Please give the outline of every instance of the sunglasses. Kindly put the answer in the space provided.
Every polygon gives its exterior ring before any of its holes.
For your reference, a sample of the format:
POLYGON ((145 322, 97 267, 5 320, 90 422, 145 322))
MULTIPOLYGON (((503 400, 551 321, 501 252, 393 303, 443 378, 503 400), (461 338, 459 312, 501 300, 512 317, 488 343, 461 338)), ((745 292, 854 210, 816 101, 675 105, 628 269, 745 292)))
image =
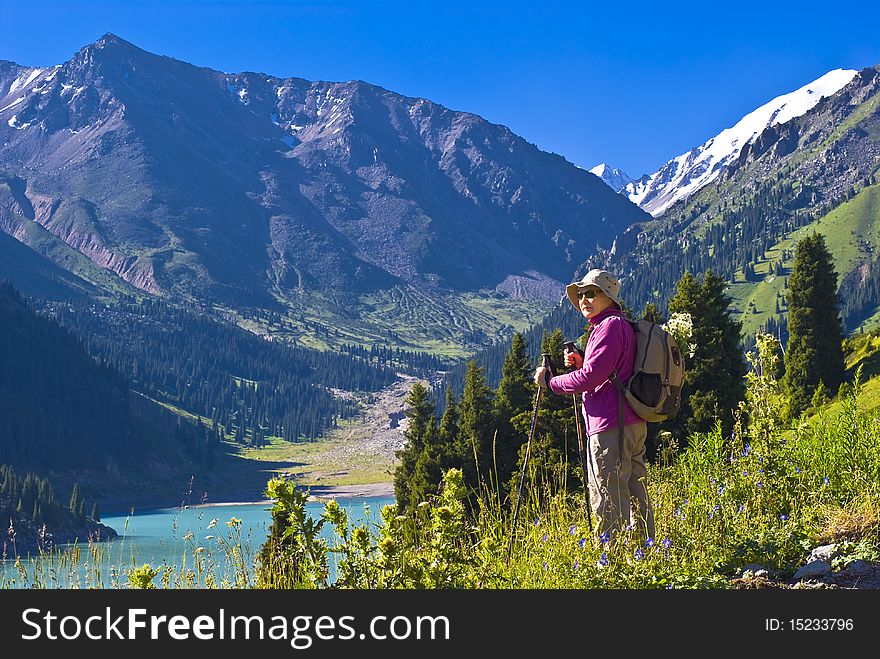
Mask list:
POLYGON ((577 299, 581 299, 585 298, 589 300, 594 299, 597 295, 601 293, 601 291, 593 289, 578 291, 576 294, 577 299))

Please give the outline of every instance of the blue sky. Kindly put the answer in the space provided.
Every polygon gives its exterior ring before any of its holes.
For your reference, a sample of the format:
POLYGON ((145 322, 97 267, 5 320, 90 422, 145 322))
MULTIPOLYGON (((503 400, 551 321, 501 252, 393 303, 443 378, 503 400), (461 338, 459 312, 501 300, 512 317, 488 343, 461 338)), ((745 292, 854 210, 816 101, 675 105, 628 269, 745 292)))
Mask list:
POLYGON ((425 97, 452 109, 472 112, 509 128, 532 143, 587 169, 604 160, 634 176, 655 171, 667 160, 697 146, 775 96, 795 90, 832 69, 880 65, 880 3, 839 0, 833 3, 791 2, 605 2, 391 1, 362 2, 280 0, 256 2, 188 1, 0 0, 0 58, 35 67, 64 63, 83 47, 109 31, 149 51, 226 72, 257 71, 277 76, 336 81, 360 79, 408 96, 425 97))

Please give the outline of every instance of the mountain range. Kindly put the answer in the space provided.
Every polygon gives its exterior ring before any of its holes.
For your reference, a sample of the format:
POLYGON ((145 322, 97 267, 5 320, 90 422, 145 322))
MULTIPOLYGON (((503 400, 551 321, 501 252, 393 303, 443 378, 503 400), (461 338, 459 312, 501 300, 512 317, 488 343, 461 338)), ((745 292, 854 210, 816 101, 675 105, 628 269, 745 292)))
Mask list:
POLYGON ((622 192, 632 201, 655 217, 662 215, 667 209, 681 199, 685 199, 716 179, 738 158, 744 148, 753 143, 769 128, 783 124, 806 113, 823 98, 833 95, 850 82, 857 72, 850 69, 835 69, 794 91, 778 96, 746 115, 733 126, 724 130, 697 147, 668 161, 657 172, 634 179, 623 172, 607 164, 599 165, 591 170, 617 192, 622 192))
MULTIPOLYGON (((406 295, 431 299, 430 306, 443 310, 447 298, 476 292, 555 301, 577 265, 599 248, 607 248, 629 226, 650 216, 590 173, 473 114, 454 111, 425 99, 402 96, 365 82, 318 82, 253 73, 223 73, 145 51, 108 33, 63 64, 43 69, 0 61, 0 228, 47 259, 42 275, 60 268, 74 288, 156 295, 230 309, 273 307, 307 323, 317 307, 328 325, 341 318, 368 326, 356 309, 365 295, 373 305, 406 295)), ((438 324, 455 327, 454 311, 441 315, 438 324)))
POLYGON ((787 281, 797 240, 814 231, 824 236, 837 273, 842 315, 847 318, 846 332, 855 331, 863 321, 871 321, 864 329, 877 325, 877 254, 880 249, 880 86, 880 67, 868 67, 857 72, 838 92, 822 98, 804 113, 783 123, 770 125, 748 142, 711 182, 671 205, 656 220, 628 229, 618 242, 616 251, 581 265, 581 270, 599 264, 617 271, 626 282, 633 307, 649 302, 664 306, 683 272, 701 273, 708 269, 727 278, 734 310, 744 322, 746 344, 760 328, 774 328, 785 338, 787 281))

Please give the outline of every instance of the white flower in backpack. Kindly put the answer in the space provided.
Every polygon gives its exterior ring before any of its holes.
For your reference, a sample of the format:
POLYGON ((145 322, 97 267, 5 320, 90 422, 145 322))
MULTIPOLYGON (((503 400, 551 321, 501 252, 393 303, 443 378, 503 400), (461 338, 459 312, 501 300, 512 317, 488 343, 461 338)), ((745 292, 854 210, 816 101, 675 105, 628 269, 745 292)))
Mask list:
POLYGON ((672 335, 678 345, 681 352, 689 357, 693 357, 696 347, 696 343, 691 343, 691 339, 693 335, 693 324, 691 314, 686 313, 673 313, 667 321, 662 327, 667 332, 672 335))

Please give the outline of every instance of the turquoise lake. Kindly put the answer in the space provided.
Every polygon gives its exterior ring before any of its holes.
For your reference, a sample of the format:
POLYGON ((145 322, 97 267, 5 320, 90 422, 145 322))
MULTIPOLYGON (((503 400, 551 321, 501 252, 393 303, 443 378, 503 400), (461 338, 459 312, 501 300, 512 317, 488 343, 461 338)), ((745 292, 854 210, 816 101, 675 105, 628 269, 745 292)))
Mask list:
MULTIPOLYGON (((6 587, 31 587, 35 583, 51 588, 102 587, 106 588, 127 587, 126 571, 149 563, 153 568, 172 567, 178 575, 181 568, 192 572, 198 560, 205 570, 212 572, 221 579, 235 568, 228 565, 229 547, 237 547, 252 575, 254 558, 268 535, 271 522, 271 501, 262 503, 224 504, 154 509, 128 514, 103 515, 101 521, 116 530, 120 536, 111 542, 79 545, 80 555, 76 569, 55 557, 21 560, 29 576, 23 577, 10 559, 0 563, 0 576, 6 587)), ((393 497, 360 497, 337 500, 347 512, 350 523, 377 526, 381 523, 380 513, 382 506, 395 503, 393 497)), ((326 504, 321 501, 311 501, 306 504, 307 515, 319 520, 326 504)), ((333 528, 329 523, 322 528, 322 534, 331 548, 336 540, 333 528)), ((162 588, 161 572, 153 581, 162 588)), ((331 554, 330 563, 332 579, 333 563, 331 554)))

